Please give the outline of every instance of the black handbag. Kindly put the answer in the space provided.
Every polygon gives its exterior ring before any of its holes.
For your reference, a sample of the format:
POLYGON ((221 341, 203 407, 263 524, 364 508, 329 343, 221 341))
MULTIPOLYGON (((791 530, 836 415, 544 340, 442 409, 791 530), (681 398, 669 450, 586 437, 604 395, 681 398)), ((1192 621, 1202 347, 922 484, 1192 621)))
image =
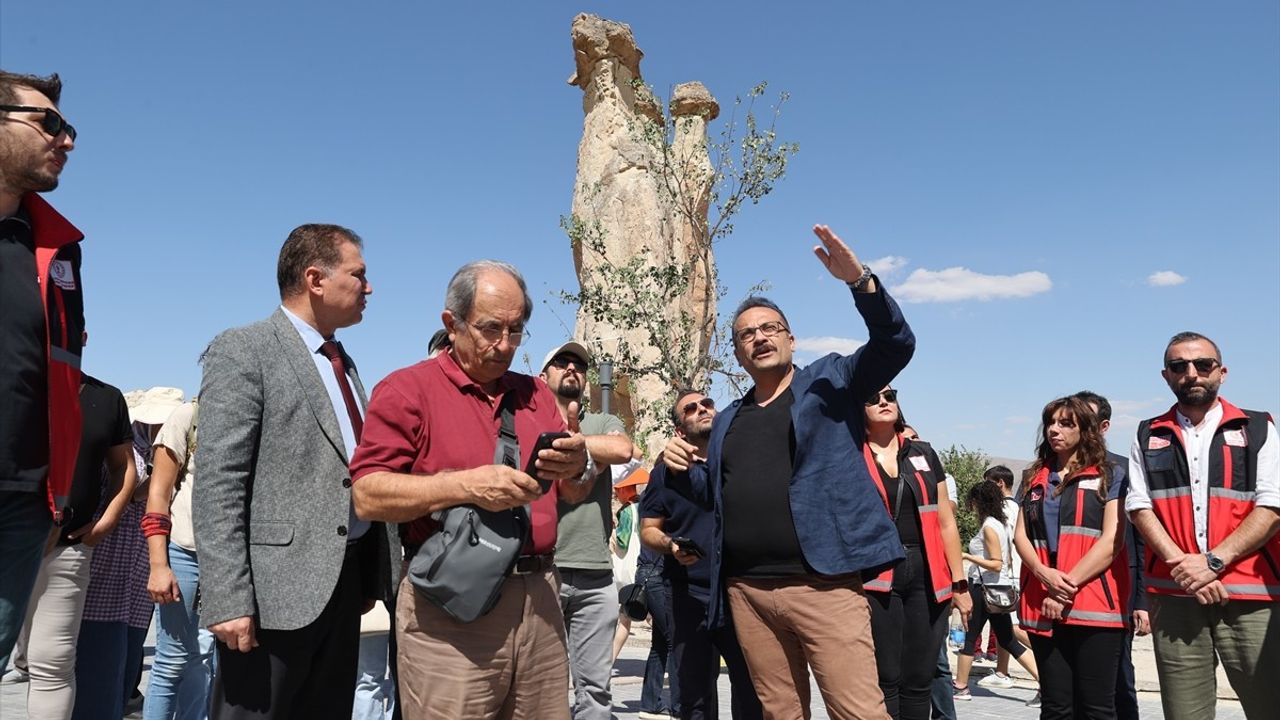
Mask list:
MULTIPOLYGON (((515 566, 531 530, 527 505, 497 512, 463 504, 431 514, 440 527, 416 552, 409 565, 408 576, 417 593, 459 622, 469 623, 488 613, 499 600, 503 583, 515 566)), ((508 392, 503 399, 501 424, 494 462, 518 468, 519 450, 514 427, 514 392, 508 392)))
POLYGON ((618 597, 620 606, 624 613, 633 620, 642 621, 648 616, 649 612, 644 584, 640 582, 635 582, 622 587, 619 591, 618 597))

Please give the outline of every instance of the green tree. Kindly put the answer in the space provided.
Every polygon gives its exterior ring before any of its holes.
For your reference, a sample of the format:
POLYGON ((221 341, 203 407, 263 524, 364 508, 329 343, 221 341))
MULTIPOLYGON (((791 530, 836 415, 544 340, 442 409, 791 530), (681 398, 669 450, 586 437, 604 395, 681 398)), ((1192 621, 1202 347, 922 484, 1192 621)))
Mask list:
POLYGON ((953 498, 958 504, 956 516, 962 547, 967 546, 968 540, 978 531, 979 523, 976 514, 967 508, 965 501, 970 488, 983 480, 983 474, 991 462, 989 456, 980 450, 971 450, 965 447, 953 445, 938 453, 945 471, 955 479, 957 488, 957 497, 953 498))

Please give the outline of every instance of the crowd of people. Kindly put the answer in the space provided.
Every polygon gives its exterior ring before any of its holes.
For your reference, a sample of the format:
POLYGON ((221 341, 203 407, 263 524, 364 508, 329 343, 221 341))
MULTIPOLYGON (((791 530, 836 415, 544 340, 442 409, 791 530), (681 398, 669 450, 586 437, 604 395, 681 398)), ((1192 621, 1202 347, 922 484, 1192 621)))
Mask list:
POLYGON ((428 357, 389 374, 368 394, 338 332, 361 322, 371 290, 359 234, 338 225, 301 224, 284 240, 276 267, 281 303, 262 321, 220 333, 205 349, 197 398, 159 389, 129 397, 80 371, 85 334, 79 232, 40 196, 54 189, 77 135, 58 110, 60 79, 0 72, 0 575, 0 663, 26 675, 30 718, 119 718, 137 702, 142 643, 155 612, 156 650, 143 711, 146 718, 345 718, 370 710, 356 705, 361 615, 385 606, 393 625, 386 668, 394 701, 372 711, 407 718, 609 718, 613 707, 609 678, 629 617, 650 615, 656 633, 641 701, 642 717, 715 718, 721 658, 730 678, 733 718, 809 718, 811 676, 831 718, 955 718, 987 622, 1003 650, 1036 678, 1041 719, 1134 717, 1132 633, 1152 633, 1165 716, 1211 719, 1216 703, 1214 667, 1221 662, 1248 718, 1268 717, 1280 703, 1280 483, 1280 442, 1269 414, 1237 408, 1218 394, 1227 374, 1220 348, 1204 334, 1180 332, 1164 347, 1161 373, 1177 400, 1167 413, 1140 423, 1128 458, 1107 455, 1110 404, 1088 391, 1046 403, 1035 458, 1020 481, 997 465, 960 500, 933 448, 906 425, 894 380, 912 359, 916 338, 898 306, 867 265, 827 226, 815 226, 815 255, 834 280, 846 284, 870 339, 854 352, 796 365, 794 335, 783 309, 765 297, 749 297, 732 314, 733 353, 753 387, 722 410, 697 387, 674 391, 671 438, 646 475, 612 472, 641 458, 619 417, 586 410, 592 338, 557 345, 534 376, 511 371, 534 307, 519 269, 492 259, 467 263, 451 277, 428 357), (943 640, 953 612, 968 629, 953 681, 943 640), (961 501, 981 518, 979 533, 962 545, 956 517, 961 501), (625 556, 637 562, 633 582, 620 599, 612 568, 625 556), (488 550, 510 556, 490 584, 488 550), (479 601, 473 615, 458 609, 457 598, 479 601))

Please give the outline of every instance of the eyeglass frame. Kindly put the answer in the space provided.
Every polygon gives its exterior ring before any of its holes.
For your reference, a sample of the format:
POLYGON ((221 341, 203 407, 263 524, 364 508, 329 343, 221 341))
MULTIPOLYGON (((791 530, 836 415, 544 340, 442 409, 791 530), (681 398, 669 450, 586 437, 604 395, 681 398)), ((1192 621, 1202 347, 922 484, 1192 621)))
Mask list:
POLYGON ((715 402, 713 398, 704 396, 700 401, 691 401, 685 404, 681 408, 682 412, 682 416, 687 417, 696 412, 699 406, 711 410, 715 410, 715 402))
POLYGON ((888 388, 877 392, 864 401, 865 407, 874 407, 879 405, 882 397, 890 404, 897 404, 898 391, 893 388, 888 388))
POLYGON ((1180 359, 1166 360, 1165 365, 1165 369, 1176 375, 1184 375, 1190 367, 1194 367, 1196 371, 1197 375, 1207 375, 1212 373, 1216 368, 1223 366, 1219 359, 1211 357, 1203 357, 1191 359, 1180 359), (1181 365, 1180 369, 1174 365, 1181 365), (1207 368, 1201 366, 1207 364, 1207 368))
POLYGON ((56 140, 64 131, 70 140, 74 142, 78 134, 75 128, 55 109, 47 107, 43 107, 20 105, 0 105, 0 112, 38 112, 44 114, 40 124, 41 130, 56 140), (50 127, 52 118, 54 126, 50 127))
MULTIPOLYGON (((508 326, 504 325, 501 329, 500 333, 496 339, 491 339, 486 336, 485 330, 476 324, 460 318, 456 318, 454 321, 475 329, 480 335, 482 339, 489 343, 488 347, 492 347, 498 345, 504 339, 513 347, 518 347, 531 337, 531 333, 524 327, 517 331, 513 330, 508 326)), ((493 324, 497 324, 495 320, 493 324)))
POLYGON ((772 338, 784 332, 790 333, 790 329, 786 324, 779 321, 768 321, 759 325, 747 327, 733 332, 733 340, 740 345, 744 345, 753 339, 758 332, 767 338, 772 338), (771 331, 765 328, 771 325, 777 326, 777 328, 771 331))
POLYGON ((547 364, 562 370, 566 370, 572 365, 574 371, 584 374, 588 371, 588 366, 587 362, 579 357, 570 353, 562 353, 552 358, 547 364))

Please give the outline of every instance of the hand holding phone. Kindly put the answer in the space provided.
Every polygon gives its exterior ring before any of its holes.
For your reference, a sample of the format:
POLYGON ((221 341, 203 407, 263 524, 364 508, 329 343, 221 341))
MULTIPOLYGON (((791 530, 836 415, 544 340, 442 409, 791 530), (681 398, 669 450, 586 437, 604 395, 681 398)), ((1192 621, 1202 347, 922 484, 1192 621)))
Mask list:
POLYGON ((536 462, 541 451, 547 449, 552 449, 553 441, 563 438, 568 438, 569 434, 565 432, 544 432, 539 435, 524 471, 536 480, 544 494, 550 490, 552 481, 541 477, 536 466, 536 462))
POLYGON ((672 536, 672 542, 678 547, 681 552, 695 556, 700 559, 705 557, 706 553, 696 542, 689 538, 678 536, 672 536))

